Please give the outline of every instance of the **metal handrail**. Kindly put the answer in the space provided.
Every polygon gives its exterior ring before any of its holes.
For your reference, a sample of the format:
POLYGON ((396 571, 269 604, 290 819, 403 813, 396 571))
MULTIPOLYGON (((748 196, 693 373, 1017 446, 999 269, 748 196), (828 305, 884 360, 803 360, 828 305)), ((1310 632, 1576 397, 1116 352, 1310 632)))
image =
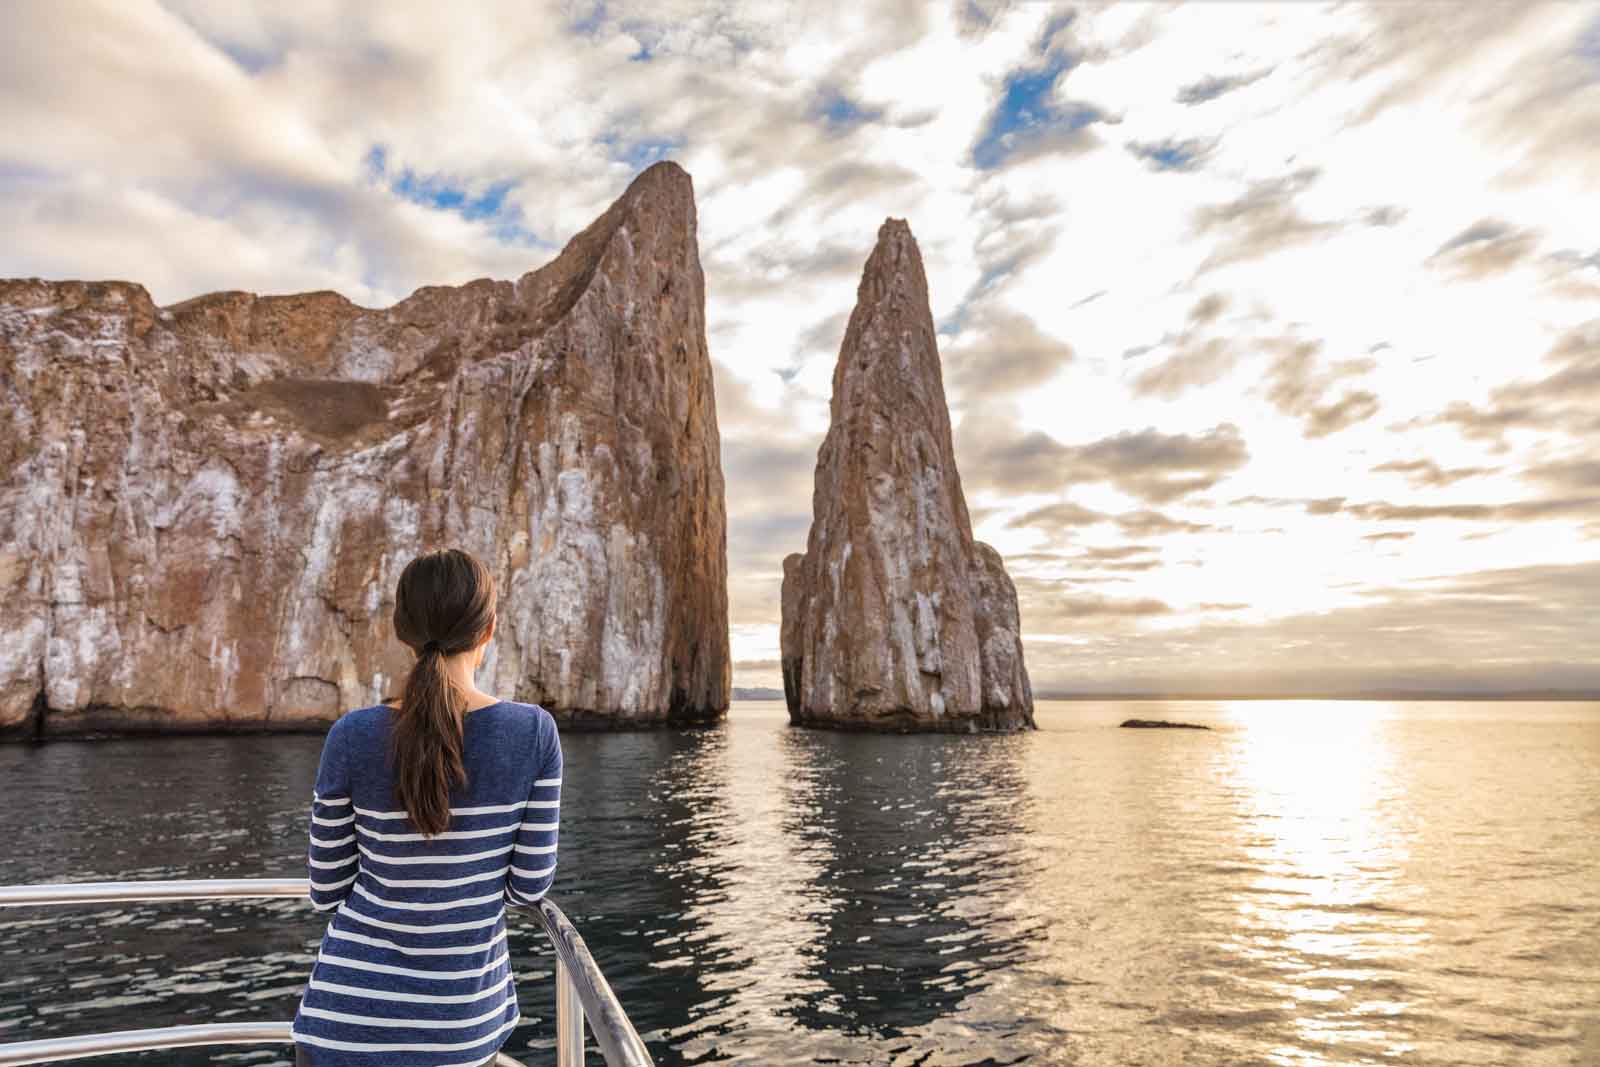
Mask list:
MULTIPOLYGON (((576 1067, 583 1063, 583 1033, 586 1020, 608 1067, 653 1067, 649 1054, 576 928, 555 903, 545 896, 533 910, 557 955, 557 1067, 576 1067), (581 1011, 571 1011, 574 1000, 581 1011)), ((304 879, 206 879, 196 880, 81 883, 0 886, 0 907, 95 903, 215 899, 298 898, 309 901, 309 882, 304 879)), ((287 1023, 268 1024, 222 1024, 133 1031, 0 1045, 0 1067, 57 1061, 105 1053, 212 1043, 292 1042, 287 1023)), ((500 1067, 522 1067, 503 1052, 494 1061, 500 1067)))
MULTIPOLYGON (((0 1064, 13 1065, 50 1063, 108 1054, 224 1044, 294 1043, 290 1023, 239 1023, 235 1024, 207 1024, 116 1032, 0 1045, 0 1064)), ((520 1061, 501 1051, 493 1061, 493 1067, 525 1067, 520 1061)))

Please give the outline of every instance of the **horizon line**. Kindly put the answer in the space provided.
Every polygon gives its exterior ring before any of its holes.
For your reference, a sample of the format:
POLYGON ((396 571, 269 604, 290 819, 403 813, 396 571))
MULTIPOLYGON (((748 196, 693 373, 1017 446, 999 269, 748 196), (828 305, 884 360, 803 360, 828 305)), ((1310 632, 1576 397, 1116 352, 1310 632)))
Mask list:
MULTIPOLYGON (((1292 700, 1320 700, 1513 701, 1524 700, 1600 702, 1600 689, 1549 688, 1541 689, 1468 690, 1430 689, 1369 689, 1368 690, 1204 692, 1145 690, 1107 691, 1101 692, 1080 690, 1034 693, 1034 701, 1157 700, 1163 701, 1292 700)), ((755 701, 781 701, 785 699, 781 690, 762 686, 734 686, 733 690, 758 691, 777 695, 731 697, 736 700, 755 701)))

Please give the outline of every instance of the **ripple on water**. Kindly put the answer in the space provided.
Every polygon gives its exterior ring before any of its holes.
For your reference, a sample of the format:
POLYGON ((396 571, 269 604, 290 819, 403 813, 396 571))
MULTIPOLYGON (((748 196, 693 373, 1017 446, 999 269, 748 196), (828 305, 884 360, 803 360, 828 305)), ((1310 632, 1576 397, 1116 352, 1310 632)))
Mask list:
MULTIPOLYGON (((1039 733, 1011 738, 864 737, 788 730, 779 707, 740 705, 726 728, 675 733, 568 736, 562 862, 554 894, 579 926, 661 1063, 978 1065, 982 1064, 1564 1064, 1600 1047, 1594 992, 1599 986, 1600 872, 1591 842, 1600 826, 1600 710, 1514 706, 1315 705, 1041 705, 1039 733), (1208 722, 1219 730, 1187 738, 1116 730, 1116 721, 1138 715, 1208 722)), ((316 737, 232 737, 0 748, 0 778, 42 799, 40 818, 0 827, 14 843, 6 880, 303 876, 305 809, 321 743, 316 737)), ((325 922, 296 901, 103 906, 7 915, 0 925, 0 1033, 8 1040, 197 1021, 287 1020, 294 1010, 325 922)), ((536 1063, 552 1053, 550 957, 529 918, 507 917, 525 1018, 506 1047, 536 1063)), ((283 1049, 174 1050, 162 1063, 289 1063, 283 1049)))

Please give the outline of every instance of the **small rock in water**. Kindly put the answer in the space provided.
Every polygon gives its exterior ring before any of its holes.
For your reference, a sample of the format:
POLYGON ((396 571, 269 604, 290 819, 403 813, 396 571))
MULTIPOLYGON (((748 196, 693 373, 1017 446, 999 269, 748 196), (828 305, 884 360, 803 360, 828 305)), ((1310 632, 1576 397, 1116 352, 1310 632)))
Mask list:
POLYGON ((1120 724, 1120 728, 1155 729, 1182 729, 1209 730, 1212 728, 1206 725, 1160 720, 1136 719, 1127 719, 1120 724))

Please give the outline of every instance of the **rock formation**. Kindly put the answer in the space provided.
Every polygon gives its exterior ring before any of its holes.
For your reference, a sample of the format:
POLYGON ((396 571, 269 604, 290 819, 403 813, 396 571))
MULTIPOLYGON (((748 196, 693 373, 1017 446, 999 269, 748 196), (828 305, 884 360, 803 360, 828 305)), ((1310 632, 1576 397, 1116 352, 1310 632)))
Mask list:
POLYGON ((159 309, 139 284, 0 280, 0 592, 8 611, 0 648, 0 731, 16 737, 133 729, 217 729, 317 725, 395 692, 412 655, 392 637, 393 592, 401 568, 420 551, 457 545, 483 557, 499 583, 499 623, 477 683, 507 699, 539 702, 563 719, 605 725, 713 720, 725 714, 730 692, 724 493, 691 178, 666 162, 641 173, 623 196, 547 265, 516 280, 423 288, 389 309, 361 309, 333 292, 266 297, 223 291, 159 309))
POLYGON ((957 470, 925 275, 917 246, 904 220, 886 220, 865 268, 833 378, 830 428, 818 454, 808 550, 785 559, 782 592, 781 664, 792 723, 850 729, 940 731, 1008 730, 1033 727, 1033 702, 1022 653, 1016 591, 995 549, 975 541, 957 470))

